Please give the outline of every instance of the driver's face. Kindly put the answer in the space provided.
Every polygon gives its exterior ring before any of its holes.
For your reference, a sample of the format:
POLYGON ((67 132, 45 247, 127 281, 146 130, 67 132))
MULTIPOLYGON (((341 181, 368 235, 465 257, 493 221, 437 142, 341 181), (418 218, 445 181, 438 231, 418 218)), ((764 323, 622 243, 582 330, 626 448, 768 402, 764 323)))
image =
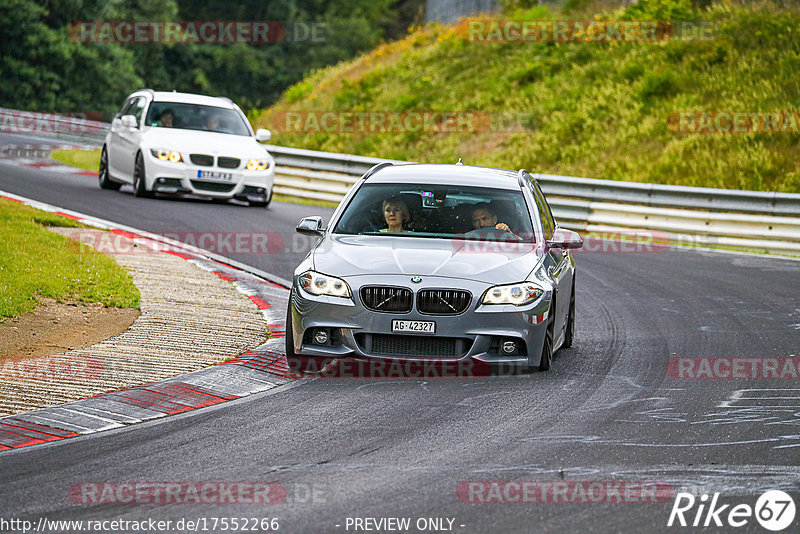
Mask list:
POLYGON ((488 227, 494 227, 497 223, 497 217, 491 214, 488 210, 484 209, 478 209, 473 212, 471 217, 471 221, 474 228, 477 229, 488 227))

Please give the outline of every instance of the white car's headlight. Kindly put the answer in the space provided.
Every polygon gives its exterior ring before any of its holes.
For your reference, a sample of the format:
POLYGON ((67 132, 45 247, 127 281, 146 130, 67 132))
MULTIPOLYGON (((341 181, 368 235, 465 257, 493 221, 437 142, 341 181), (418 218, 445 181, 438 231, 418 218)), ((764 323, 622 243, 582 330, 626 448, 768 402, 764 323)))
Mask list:
POLYGON ((183 160, 181 154, 178 152, 173 150, 159 149, 151 149, 151 154, 160 160, 165 161, 169 161, 173 163, 182 162, 183 160))
POLYGON ((267 159, 265 160, 250 159, 246 165, 246 169, 252 171, 257 171, 255 170, 262 171, 268 169, 270 165, 270 160, 267 159))
POLYGON ((535 301, 543 294, 543 290, 535 284, 531 282, 521 282, 523 283, 495 286, 487 290, 482 299, 482 304, 509 304, 517 306, 522 306, 535 301))
POLYGON ((304 290, 315 295, 324 295, 349 298, 352 294, 348 285, 344 280, 312 271, 307 271, 299 277, 299 283, 304 290))

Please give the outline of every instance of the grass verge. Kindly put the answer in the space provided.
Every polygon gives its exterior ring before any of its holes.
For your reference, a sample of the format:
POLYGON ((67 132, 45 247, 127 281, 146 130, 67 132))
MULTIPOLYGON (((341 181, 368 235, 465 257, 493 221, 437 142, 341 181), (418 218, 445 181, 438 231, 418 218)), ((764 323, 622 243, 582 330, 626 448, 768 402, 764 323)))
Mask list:
POLYGON ((99 149, 76 150, 66 149, 60 149, 54 151, 51 155, 52 159, 60 162, 69 165, 85 170, 94 171, 98 171, 99 167, 101 150, 99 149))
POLYGON ((10 200, 0 199, 0 321, 34 310, 38 302, 37 297, 48 297, 61 301, 65 299, 102 304, 108 306, 132 308, 139 308, 140 293, 132 281, 130 274, 109 256, 81 246, 78 242, 49 231, 45 226, 85 227, 84 225, 60 216, 32 208, 10 200))

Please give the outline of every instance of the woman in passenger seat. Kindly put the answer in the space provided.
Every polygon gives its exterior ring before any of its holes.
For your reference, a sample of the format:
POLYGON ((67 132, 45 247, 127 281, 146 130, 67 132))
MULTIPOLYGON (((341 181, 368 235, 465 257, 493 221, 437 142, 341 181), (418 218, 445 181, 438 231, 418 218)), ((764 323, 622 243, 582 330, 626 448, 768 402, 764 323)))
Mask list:
POLYGON ((395 233, 402 233, 410 231, 405 227, 410 219, 408 207, 404 201, 396 196, 383 201, 382 206, 383 215, 388 228, 379 230, 380 232, 395 233))

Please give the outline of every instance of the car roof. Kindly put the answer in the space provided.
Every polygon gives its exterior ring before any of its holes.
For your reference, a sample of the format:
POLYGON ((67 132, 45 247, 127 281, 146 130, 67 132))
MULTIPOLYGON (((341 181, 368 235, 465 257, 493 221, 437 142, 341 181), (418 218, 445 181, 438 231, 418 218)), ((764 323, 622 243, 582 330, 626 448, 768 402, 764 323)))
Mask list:
POLYGON ((520 190, 519 177, 517 172, 505 169, 455 164, 402 164, 398 165, 388 165, 377 170, 367 178, 366 183, 405 183, 453 185, 485 187, 499 189, 520 190))
POLYGON ((236 109, 232 101, 226 98, 201 95, 168 91, 156 91, 144 90, 136 92, 148 93, 152 95, 155 102, 166 102, 194 104, 232 109, 236 109))

